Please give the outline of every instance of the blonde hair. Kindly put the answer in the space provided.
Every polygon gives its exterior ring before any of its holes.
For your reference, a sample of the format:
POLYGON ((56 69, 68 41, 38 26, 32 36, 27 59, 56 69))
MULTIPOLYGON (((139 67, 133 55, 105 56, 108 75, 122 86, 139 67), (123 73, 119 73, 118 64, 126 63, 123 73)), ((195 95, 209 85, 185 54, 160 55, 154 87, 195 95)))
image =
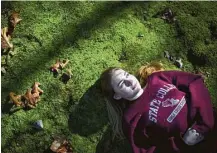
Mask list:
MULTIPOLYGON (((125 102, 127 101, 121 100, 115 100, 113 97, 115 93, 111 84, 111 79, 114 71, 118 70, 121 68, 111 67, 110 67, 101 74, 100 78, 101 84, 101 88, 102 92, 105 97, 106 105, 108 113, 108 117, 113 131, 113 138, 115 137, 122 138, 124 137, 122 125, 123 110, 125 107, 125 102)), ((152 62, 150 63, 148 63, 140 68, 138 72, 138 76, 140 81, 140 83, 145 84, 148 77, 150 75, 154 72, 164 70, 163 65, 162 63, 152 62)))
POLYGON ((153 62, 149 63, 146 63, 146 65, 140 67, 138 72, 137 75, 139 80, 142 87, 146 85, 145 84, 147 83, 147 80, 148 76, 149 76, 153 73, 159 71, 163 71, 164 69, 163 64, 160 62, 153 62))

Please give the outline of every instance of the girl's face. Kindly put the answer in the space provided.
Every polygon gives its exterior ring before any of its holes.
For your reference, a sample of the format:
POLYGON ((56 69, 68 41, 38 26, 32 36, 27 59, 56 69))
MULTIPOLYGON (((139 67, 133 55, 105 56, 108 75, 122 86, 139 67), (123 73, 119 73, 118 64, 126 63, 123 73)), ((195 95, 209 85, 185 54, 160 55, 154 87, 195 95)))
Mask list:
POLYGON ((115 93, 114 98, 114 99, 118 100, 122 98, 126 99, 127 100, 133 100, 134 97, 138 94, 141 89, 141 86, 139 82, 136 77, 121 69, 117 69, 119 70, 114 70, 113 73, 111 80, 111 84, 113 88, 115 93))

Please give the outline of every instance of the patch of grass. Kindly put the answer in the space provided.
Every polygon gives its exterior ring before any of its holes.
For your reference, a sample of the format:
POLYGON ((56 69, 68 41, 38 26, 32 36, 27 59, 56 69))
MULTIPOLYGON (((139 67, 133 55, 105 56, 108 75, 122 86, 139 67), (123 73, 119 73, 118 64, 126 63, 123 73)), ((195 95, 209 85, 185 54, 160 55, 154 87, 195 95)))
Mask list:
MULTIPOLYGON (((208 2, 98 2, 91 1, 84 2, 7 2, 3 1, 2 16, 2 27, 7 26, 7 16, 14 10, 19 11, 22 19, 21 23, 16 27, 12 41, 15 47, 15 55, 10 58, 7 72, 2 78, 2 109, 3 113, 2 118, 2 152, 7 153, 27 153, 31 152, 38 153, 46 152, 51 144, 55 135, 65 135, 72 144, 76 153, 91 153, 99 151, 98 147, 103 138, 110 139, 104 134, 109 130, 107 114, 104 101, 100 93, 98 80, 102 71, 111 66, 121 67, 135 74, 137 69, 143 64, 152 61, 162 61, 167 69, 177 69, 172 63, 163 57, 163 51, 168 50, 172 55, 183 58, 184 64, 183 70, 192 72, 196 69, 200 69, 211 73, 206 82, 211 94, 213 102, 217 103, 215 95, 217 87, 216 77, 217 71, 215 67, 216 51, 216 3, 208 2), (23 95, 26 91, 36 81, 40 82, 44 91, 38 106, 34 109, 28 111, 20 110, 12 114, 9 113, 10 106, 7 98, 10 91, 23 95), (63 84, 60 80, 61 73, 56 79, 49 71, 49 67, 55 63, 56 59, 69 59, 70 61, 65 70, 70 68, 73 75, 67 84, 63 84), (168 7, 175 13, 179 24, 169 24, 155 15, 168 7), (38 131, 32 127, 32 123, 39 119, 43 119, 44 127, 43 131, 38 131)), ((112 153, 131 152, 128 142, 123 141, 116 144, 111 151, 112 153)))

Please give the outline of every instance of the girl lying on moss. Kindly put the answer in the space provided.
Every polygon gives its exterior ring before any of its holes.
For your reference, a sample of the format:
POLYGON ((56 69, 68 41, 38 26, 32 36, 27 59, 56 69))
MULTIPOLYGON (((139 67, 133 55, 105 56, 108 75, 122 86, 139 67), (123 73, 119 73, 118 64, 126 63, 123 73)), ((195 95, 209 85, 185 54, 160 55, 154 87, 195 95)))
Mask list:
POLYGON ((113 130, 115 136, 121 137, 126 136, 130 142, 134 153, 173 153, 177 152, 185 153, 191 151, 197 153, 210 153, 216 151, 217 139, 217 121, 215 121, 216 116, 213 111, 210 96, 203 79, 200 75, 179 71, 165 71, 161 63, 151 63, 144 66, 139 69, 139 78, 144 86, 143 89, 136 77, 119 68, 109 68, 101 74, 101 83, 102 91, 106 99, 107 108, 109 117, 113 130))

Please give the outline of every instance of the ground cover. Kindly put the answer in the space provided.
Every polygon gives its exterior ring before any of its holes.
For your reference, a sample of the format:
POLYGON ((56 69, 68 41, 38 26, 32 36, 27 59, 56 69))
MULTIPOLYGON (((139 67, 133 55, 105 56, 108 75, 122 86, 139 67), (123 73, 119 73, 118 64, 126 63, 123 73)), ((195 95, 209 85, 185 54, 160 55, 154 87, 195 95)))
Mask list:
MULTIPOLYGON (((7 65, 5 65, 6 56, 3 52, 1 58, 2 66, 7 67, 7 72, 1 76, 1 102, 2 112, 1 125, 2 129, 1 140, 2 153, 27 153, 31 152, 36 153, 48 152, 50 146, 55 135, 63 135, 67 137, 71 143, 76 153, 102 153, 105 145, 106 141, 110 139, 110 130, 104 101, 100 93, 98 80, 101 72, 110 66, 119 66, 135 74, 137 69, 143 64, 154 60, 163 62, 166 68, 171 69, 177 69, 191 72, 195 72, 199 71, 207 75, 205 80, 212 97, 213 104, 217 105, 216 91, 217 89, 217 70, 216 66, 217 52, 217 3, 213 2, 96 2, 92 1, 80 2, 27 2, 23 1, 19 2, 9 2, 3 1, 2 5, 1 24, 2 28, 7 26, 7 18, 12 11, 18 11, 22 20, 15 30, 13 35, 12 42, 14 46, 14 50, 8 61, 7 65), (11 106, 8 99, 8 95, 12 91, 18 94, 24 94, 26 91, 35 81, 40 82, 44 92, 39 103, 36 108, 27 111, 22 109, 13 113, 10 112, 11 106), (57 59, 69 59, 70 61, 65 70, 70 69, 72 73, 72 77, 65 85, 60 79, 61 74, 55 78, 49 70, 50 66, 54 64, 57 59), (177 68, 174 64, 163 56, 165 50, 175 57, 181 57, 183 61, 184 65, 182 69, 177 68), (176 22, 169 23, 165 20, 161 18, 166 8, 170 8, 175 15, 176 22), (37 130, 32 127, 32 122, 42 119, 44 126, 44 130, 37 130)), ((128 141, 120 141, 116 140, 109 152, 114 153, 131 153, 128 141)))

